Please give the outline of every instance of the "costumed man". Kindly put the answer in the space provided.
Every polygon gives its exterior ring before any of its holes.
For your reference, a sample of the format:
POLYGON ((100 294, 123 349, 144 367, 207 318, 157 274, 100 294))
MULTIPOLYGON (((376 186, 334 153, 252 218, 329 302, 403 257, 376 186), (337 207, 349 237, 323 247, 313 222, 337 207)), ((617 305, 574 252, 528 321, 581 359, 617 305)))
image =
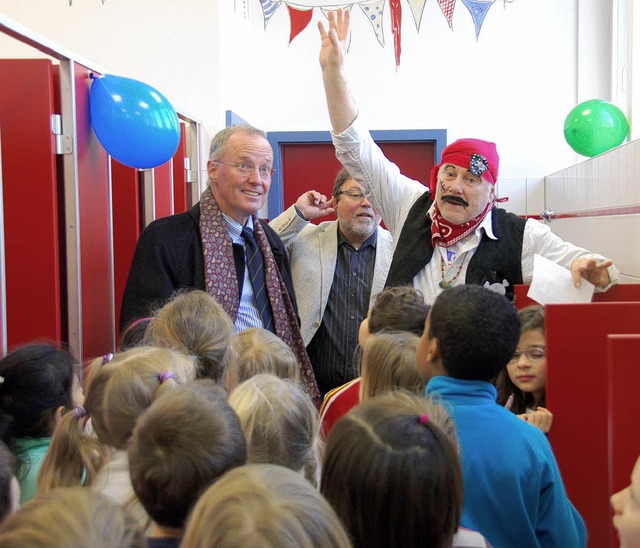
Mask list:
POLYGON ((299 328, 296 302, 289 262, 281 240, 267 224, 256 216, 266 202, 273 172, 273 152, 264 132, 250 126, 233 126, 221 130, 212 139, 208 164, 209 185, 202 195, 200 202, 186 212, 156 220, 144 229, 138 241, 123 298, 120 321, 121 331, 136 319, 150 316, 170 298, 176 289, 195 288, 205 290, 218 300, 234 322, 237 332, 252 327, 262 327, 272 331, 291 347, 300 362, 302 385, 315 402, 320 402, 317 385, 299 328))
POLYGON ((498 177, 499 159, 495 144, 477 139, 460 139, 444 149, 441 162, 432 169, 429 188, 401 174, 398 167, 387 159, 366 130, 357 127, 358 110, 349 89, 344 67, 349 31, 349 11, 329 12, 329 32, 319 23, 322 42, 320 60, 336 155, 349 172, 361 183, 374 208, 379 211, 394 240, 394 255, 386 285, 395 286, 410 283, 423 292, 428 304, 445 288, 466 283, 484 285, 513 298, 513 284, 528 284, 532 281, 534 256, 538 254, 570 270, 577 287, 584 278, 602 292, 618 281, 619 274, 612 261, 562 240, 544 224, 532 219, 525 220, 496 206, 495 184, 498 177))
POLYGON ((383 289, 392 258, 392 238, 388 231, 379 226, 380 218, 364 194, 362 186, 343 168, 336 175, 331 201, 317 191, 309 191, 301 195, 293 206, 271 221, 270 225, 279 235, 286 247, 291 264, 294 285, 298 299, 302 335, 314 369, 321 395, 359 376, 359 365, 354 356, 358 342, 358 333, 361 321, 366 317, 373 298, 383 289), (318 225, 310 224, 310 220, 335 212, 338 220, 322 222, 318 225))

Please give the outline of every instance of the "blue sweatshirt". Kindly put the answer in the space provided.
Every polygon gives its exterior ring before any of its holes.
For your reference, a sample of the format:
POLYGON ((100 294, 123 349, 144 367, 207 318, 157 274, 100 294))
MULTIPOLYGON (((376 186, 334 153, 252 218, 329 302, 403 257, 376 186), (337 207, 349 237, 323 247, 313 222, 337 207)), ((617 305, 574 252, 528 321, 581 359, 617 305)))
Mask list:
POLYGON ((477 531, 484 535, 495 548, 557 547, 568 548, 586 546, 587 536, 584 522, 568 498, 552 450, 544 433, 496 403, 496 388, 488 382, 460 380, 444 376, 437 376, 428 381, 426 394, 442 401, 456 424, 459 436, 464 488, 464 498, 461 526, 477 531))

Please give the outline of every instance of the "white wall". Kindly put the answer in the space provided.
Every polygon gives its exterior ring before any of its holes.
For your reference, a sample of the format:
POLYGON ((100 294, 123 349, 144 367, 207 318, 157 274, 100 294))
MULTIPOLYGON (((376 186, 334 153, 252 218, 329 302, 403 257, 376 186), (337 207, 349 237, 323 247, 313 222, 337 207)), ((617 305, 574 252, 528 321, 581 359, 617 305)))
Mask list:
MULTIPOLYGON (((547 204, 559 213, 640 203, 636 189, 640 168, 618 171, 617 150, 586 162, 569 148, 563 137, 564 118, 577 103, 590 98, 612 99, 611 3, 600 0, 496 0, 489 11, 477 42, 472 18, 462 1, 457 2, 450 30, 436 0, 426 0, 420 32, 416 28, 407 2, 403 2, 401 65, 396 69, 388 4, 383 19, 386 47, 380 47, 362 10, 355 4, 352 13, 352 38, 348 64, 352 87, 363 117, 372 129, 447 128, 449 140, 470 135, 496 141, 501 157, 498 195, 512 197, 505 207, 520 214, 539 215, 547 204)), ((136 0, 74 0, 71 8, 66 0, 0 0, 0 13, 75 52, 113 74, 137 78, 161 90, 180 111, 204 122, 209 136, 225 125, 224 112, 230 109, 249 122, 268 131, 329 129, 317 57, 320 40, 315 22, 325 19, 320 9, 315 9, 311 24, 289 44, 289 19, 286 6, 282 3, 265 30, 259 0, 136 0)), ((626 282, 640 279, 638 214, 556 220, 551 227, 566 239, 613 257, 621 267, 626 282)), ((640 165, 637 143, 620 149, 626 165, 640 165)), ((0 36, 0 53, 6 57, 25 53, 19 47, 0 36)))
MULTIPOLYGON (((362 10, 355 4, 352 15, 353 28, 349 67, 353 88, 363 116, 373 129, 447 128, 451 139, 469 135, 497 141, 501 156, 501 176, 507 178, 541 177, 576 162, 577 157, 563 139, 564 117, 577 102, 579 81, 586 93, 603 93, 610 85, 609 71, 599 71, 602 62, 577 61, 578 30, 581 25, 581 44, 593 35, 606 42, 607 18, 600 0, 565 1, 547 0, 497 0, 489 10, 477 42, 471 16, 461 0, 456 4, 451 31, 436 1, 427 0, 419 33, 407 3, 403 2, 401 65, 396 70, 388 5, 383 19, 386 47, 380 47, 362 10)), ((74 0, 71 7, 67 0, 0 0, 0 12, 114 73, 137 78, 158 88, 181 110, 200 120, 214 132, 224 125, 224 111, 229 109, 256 125, 270 131, 329 129, 317 60, 319 38, 315 22, 325 18, 317 7, 310 25, 289 45, 289 20, 286 6, 281 4, 265 30, 259 0, 186 0, 182 1, 154 0, 74 0)), ((4 56, 10 53, 4 43, 0 43, 4 56)))
POLYGON ((640 184, 640 141, 634 141, 596 157, 559 171, 546 177, 546 204, 562 217, 551 221, 551 229, 564 239, 584 247, 604 253, 613 260, 621 273, 621 283, 640 283, 640 184))

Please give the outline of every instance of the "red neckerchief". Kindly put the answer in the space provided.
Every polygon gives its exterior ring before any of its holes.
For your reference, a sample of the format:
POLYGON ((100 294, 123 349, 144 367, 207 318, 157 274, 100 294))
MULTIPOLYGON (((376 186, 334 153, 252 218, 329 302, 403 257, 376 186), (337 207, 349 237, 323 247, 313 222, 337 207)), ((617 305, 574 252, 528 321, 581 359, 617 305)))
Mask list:
POLYGON ((434 203, 434 209, 432 223, 432 244, 435 248, 436 245, 447 248, 453 245, 475 231, 486 215, 494 206, 494 201, 489 201, 484 210, 476 217, 464 223, 458 225, 450 223, 443 217, 438 208, 437 203, 434 203))

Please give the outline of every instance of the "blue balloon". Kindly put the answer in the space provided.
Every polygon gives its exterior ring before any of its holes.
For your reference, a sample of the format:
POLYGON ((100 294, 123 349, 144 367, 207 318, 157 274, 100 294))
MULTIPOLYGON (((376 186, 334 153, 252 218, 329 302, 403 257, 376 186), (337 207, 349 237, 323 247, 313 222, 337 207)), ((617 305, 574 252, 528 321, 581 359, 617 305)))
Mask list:
POLYGON ((113 75, 94 77, 90 92, 90 115, 93 128, 101 144, 112 157, 122 163, 133 168, 144 169, 154 168, 168 161, 176 152, 180 139, 180 126, 176 112, 165 96, 151 86, 137 80, 113 75))

